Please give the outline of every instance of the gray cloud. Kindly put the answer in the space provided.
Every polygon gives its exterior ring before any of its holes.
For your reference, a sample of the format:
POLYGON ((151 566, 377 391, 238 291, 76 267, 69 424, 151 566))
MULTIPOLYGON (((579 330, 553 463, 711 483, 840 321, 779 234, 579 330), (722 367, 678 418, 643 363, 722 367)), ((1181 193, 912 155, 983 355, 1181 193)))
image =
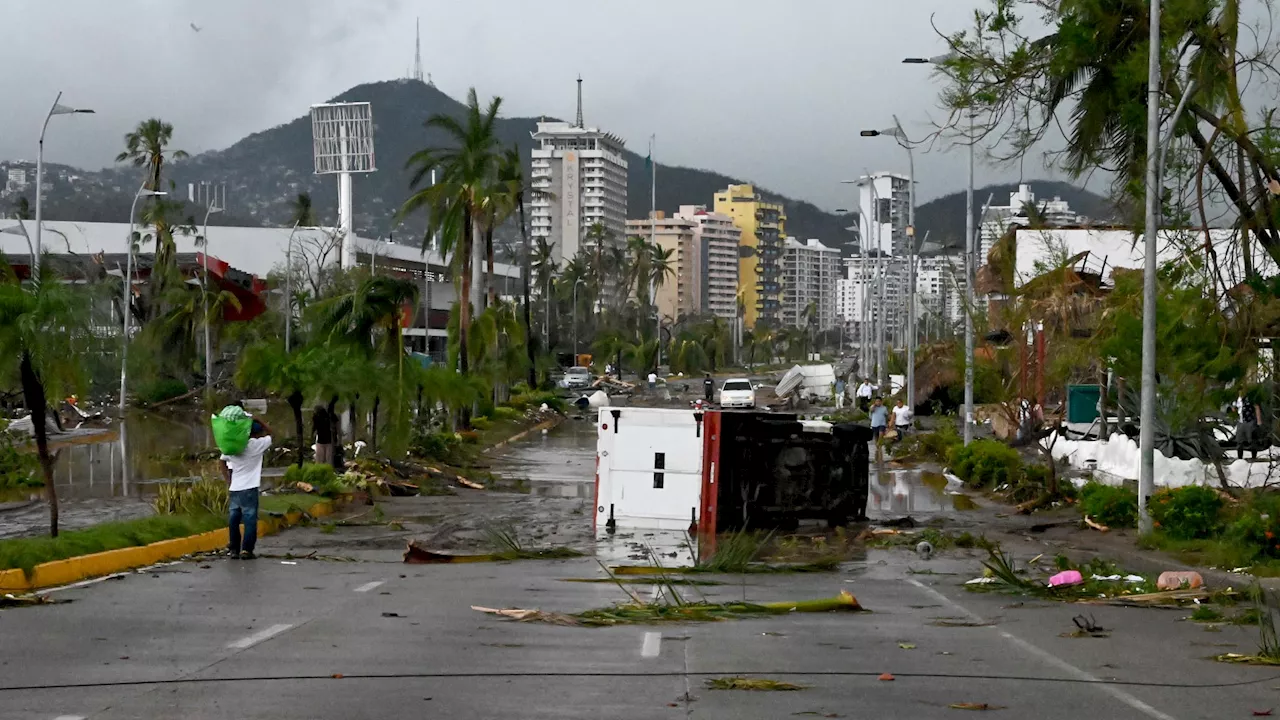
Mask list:
MULTIPOLYGON (((710 168, 753 180, 831 209, 851 203, 839 181, 869 170, 905 170, 906 154, 889 140, 859 138, 858 129, 885 127, 896 112, 913 135, 928 132, 930 116, 938 116, 936 84, 926 67, 901 65, 902 56, 939 53, 943 45, 930 23, 951 30, 967 23, 978 0, 794 0, 651 0, 641 3, 565 0, 536 4, 516 0, 428 1, 286 0, 222 0, 216 3, 175 3, 156 0, 47 0, 0 5, 0 19, 7 28, 6 49, 18 69, 0 75, 0 97, 6 98, 0 157, 33 159, 40 120, 59 89, 68 104, 93 107, 97 116, 56 118, 49 131, 46 158, 92 168, 110 164, 126 132, 142 118, 158 116, 175 124, 175 146, 193 153, 227 146, 242 137, 303 115, 308 107, 359 83, 404 76, 413 59, 413 18, 422 17, 424 65, 441 89, 460 99, 473 84, 482 95, 503 95, 508 115, 573 115, 575 76, 585 78, 587 122, 620 134, 642 152, 650 134, 656 134, 659 162, 710 168)), ((963 188, 964 153, 938 150, 916 158, 921 199, 963 188)), ((979 182, 1016 178, 1018 170, 979 168, 979 182)), ((1032 160, 1022 170, 1031 178, 1048 174, 1032 160)))

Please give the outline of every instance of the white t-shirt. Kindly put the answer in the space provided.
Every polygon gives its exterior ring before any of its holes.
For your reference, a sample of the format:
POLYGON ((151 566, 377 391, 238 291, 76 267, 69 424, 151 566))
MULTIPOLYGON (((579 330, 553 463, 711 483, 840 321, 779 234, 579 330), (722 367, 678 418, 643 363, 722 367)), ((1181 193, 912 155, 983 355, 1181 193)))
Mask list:
POLYGON ((908 427, 912 425, 913 413, 909 407, 904 405, 893 409, 895 427, 908 427))
POLYGON ((258 438, 250 438, 246 447, 239 455, 222 455, 220 459, 226 463, 231 472, 230 491, 236 491, 259 488, 261 484, 261 479, 264 453, 271 447, 272 439, 269 435, 258 438))
POLYGON ((656 374, 652 373, 650 373, 647 377, 648 382, 651 383, 656 383, 657 379, 657 378, 656 374))
POLYGON ((856 393, 859 398, 870 398, 873 392, 873 388, 871 384, 865 382, 858 386, 856 393))

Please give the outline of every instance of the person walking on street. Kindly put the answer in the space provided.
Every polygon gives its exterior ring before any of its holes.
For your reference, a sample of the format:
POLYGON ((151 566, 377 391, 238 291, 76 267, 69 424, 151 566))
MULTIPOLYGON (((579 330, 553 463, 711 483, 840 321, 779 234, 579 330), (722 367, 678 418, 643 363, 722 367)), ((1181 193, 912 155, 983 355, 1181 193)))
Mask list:
POLYGON ((856 390, 856 395, 859 406, 864 412, 868 413, 874 389, 869 380, 864 379, 856 390))
POLYGON ((894 420, 894 427, 900 440, 911 430, 913 421, 914 414, 911 409, 905 405, 903 400, 899 398, 896 405, 893 410, 894 420))
POLYGON ((713 401, 714 391, 714 381, 710 373, 706 373, 703 381, 705 402, 710 403, 713 401))
POLYGON ((836 410, 842 409, 845 395, 845 383, 843 378, 837 378, 834 385, 835 403, 836 410))
POLYGON ((648 389, 652 390, 656 389, 657 379, 657 374, 651 370, 647 377, 648 389))
POLYGON ((877 396, 871 406, 869 411, 870 423, 874 438, 878 441, 882 438, 887 429, 888 409, 883 403, 881 399, 877 396))
POLYGON ((1242 459, 1247 445, 1251 453, 1251 459, 1257 460, 1257 448, 1256 439, 1258 424, 1258 419, 1261 415, 1261 410, 1257 403, 1245 396, 1243 391, 1237 399, 1237 406, 1239 410, 1239 417, 1236 432, 1236 439, 1238 459, 1242 459))
POLYGON ((220 459, 224 476, 229 484, 229 539, 228 554, 231 559, 255 559, 260 486, 264 454, 272 446, 272 433, 266 422, 255 419, 247 445, 242 452, 236 455, 222 455, 220 459), (244 527, 242 536, 241 523, 244 527))

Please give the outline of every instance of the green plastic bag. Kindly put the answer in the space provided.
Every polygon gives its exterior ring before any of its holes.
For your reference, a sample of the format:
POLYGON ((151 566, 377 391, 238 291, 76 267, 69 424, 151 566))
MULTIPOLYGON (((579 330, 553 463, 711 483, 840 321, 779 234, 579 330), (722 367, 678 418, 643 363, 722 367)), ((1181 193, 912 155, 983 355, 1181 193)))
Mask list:
POLYGON ((243 452, 248 443, 252 426, 253 420, 241 407, 233 405, 225 407, 218 415, 212 416, 211 421, 215 444, 224 455, 238 455, 243 452))

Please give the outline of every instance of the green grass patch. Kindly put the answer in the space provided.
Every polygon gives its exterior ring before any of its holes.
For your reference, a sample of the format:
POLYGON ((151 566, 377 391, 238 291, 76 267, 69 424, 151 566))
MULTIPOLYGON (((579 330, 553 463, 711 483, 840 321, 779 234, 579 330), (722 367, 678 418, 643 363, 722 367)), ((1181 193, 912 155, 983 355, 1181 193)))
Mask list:
POLYGON ((62 532, 58 538, 24 538, 0 540, 0 569, 20 568, 29 576, 35 566, 42 563, 123 548, 142 546, 155 542, 198 534, 223 527, 227 521, 225 517, 210 515, 191 516, 179 515, 159 515, 134 520, 104 523, 80 530, 62 532))
POLYGON ((317 503, 324 502, 326 498, 304 493, 288 493, 284 494, 259 495, 259 512, 265 514, 286 514, 292 511, 306 512, 317 503))

